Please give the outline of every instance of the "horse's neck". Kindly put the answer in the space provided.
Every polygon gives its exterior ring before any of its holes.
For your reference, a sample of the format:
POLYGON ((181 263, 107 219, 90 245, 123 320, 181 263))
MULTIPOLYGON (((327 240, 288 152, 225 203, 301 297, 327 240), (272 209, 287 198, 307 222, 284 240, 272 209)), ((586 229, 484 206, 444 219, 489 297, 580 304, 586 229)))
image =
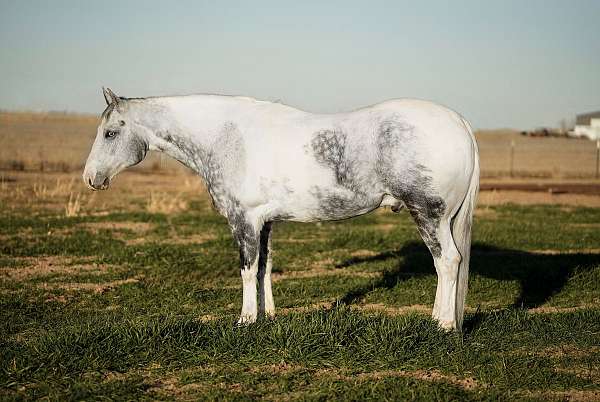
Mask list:
POLYGON ((149 149, 165 153, 201 175, 206 176, 206 167, 212 151, 213 144, 212 137, 217 129, 226 122, 228 102, 226 98, 199 95, 191 97, 171 98, 155 98, 148 103, 144 112, 146 119, 145 124, 149 131, 149 149))

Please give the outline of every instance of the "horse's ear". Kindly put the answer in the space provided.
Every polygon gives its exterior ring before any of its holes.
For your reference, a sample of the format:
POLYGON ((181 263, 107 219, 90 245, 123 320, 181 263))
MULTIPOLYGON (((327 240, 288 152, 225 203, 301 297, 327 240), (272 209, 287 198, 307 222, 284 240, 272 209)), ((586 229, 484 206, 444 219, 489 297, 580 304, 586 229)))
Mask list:
POLYGON ((103 87, 103 94, 107 105, 116 104, 119 102, 119 97, 109 88, 107 88, 103 87))

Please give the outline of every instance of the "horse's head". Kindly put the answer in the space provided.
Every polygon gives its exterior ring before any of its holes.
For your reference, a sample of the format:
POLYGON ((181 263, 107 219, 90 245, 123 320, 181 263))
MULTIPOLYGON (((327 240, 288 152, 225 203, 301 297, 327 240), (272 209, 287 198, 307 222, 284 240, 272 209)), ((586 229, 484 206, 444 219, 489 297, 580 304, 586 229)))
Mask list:
POLYGON ((142 161, 146 155, 148 148, 148 144, 142 133, 136 133, 131 107, 126 99, 118 97, 109 89, 104 89, 104 95, 107 105, 98 128, 96 137, 86 163, 83 175, 83 180, 91 190, 102 190, 107 189, 112 178, 121 171, 126 168, 142 161))

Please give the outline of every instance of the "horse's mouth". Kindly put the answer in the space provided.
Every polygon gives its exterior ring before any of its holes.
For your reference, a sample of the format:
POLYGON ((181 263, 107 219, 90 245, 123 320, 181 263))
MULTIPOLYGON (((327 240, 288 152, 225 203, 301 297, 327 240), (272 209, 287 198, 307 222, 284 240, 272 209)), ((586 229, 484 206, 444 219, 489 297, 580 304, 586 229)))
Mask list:
POLYGON ((92 190, 93 191, 101 190, 105 190, 109 188, 110 182, 110 178, 106 177, 102 183, 98 185, 98 184, 93 182, 91 178, 88 178, 87 185, 88 183, 88 188, 92 190))

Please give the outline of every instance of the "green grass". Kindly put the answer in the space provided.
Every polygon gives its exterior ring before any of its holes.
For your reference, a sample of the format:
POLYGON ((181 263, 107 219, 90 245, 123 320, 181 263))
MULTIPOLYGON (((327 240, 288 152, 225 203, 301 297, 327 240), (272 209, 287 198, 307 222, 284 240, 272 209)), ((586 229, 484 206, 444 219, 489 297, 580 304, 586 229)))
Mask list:
POLYGON ((143 213, 117 213, 105 216, 66 218, 45 211, 17 214, 0 211, 0 392, 1 400, 166 399, 246 400, 255 398, 306 400, 470 400, 561 399, 575 395, 600 398, 600 229, 600 208, 565 209, 557 206, 495 207, 476 221, 467 314, 463 334, 443 333, 427 315, 418 313, 382 314, 367 308, 375 304, 393 308, 433 304, 436 282, 432 261, 407 214, 379 213, 344 222, 276 225, 274 231, 275 299, 280 312, 277 318, 238 329, 234 325, 241 302, 237 251, 223 219, 201 207, 175 216, 143 213), (102 229, 101 222, 149 222, 143 233, 122 225, 117 229, 102 229), (199 243, 176 241, 197 235, 211 235, 199 243), (55 265, 41 267, 36 260, 55 265), (290 275, 291 271, 305 271, 303 275, 290 275))

